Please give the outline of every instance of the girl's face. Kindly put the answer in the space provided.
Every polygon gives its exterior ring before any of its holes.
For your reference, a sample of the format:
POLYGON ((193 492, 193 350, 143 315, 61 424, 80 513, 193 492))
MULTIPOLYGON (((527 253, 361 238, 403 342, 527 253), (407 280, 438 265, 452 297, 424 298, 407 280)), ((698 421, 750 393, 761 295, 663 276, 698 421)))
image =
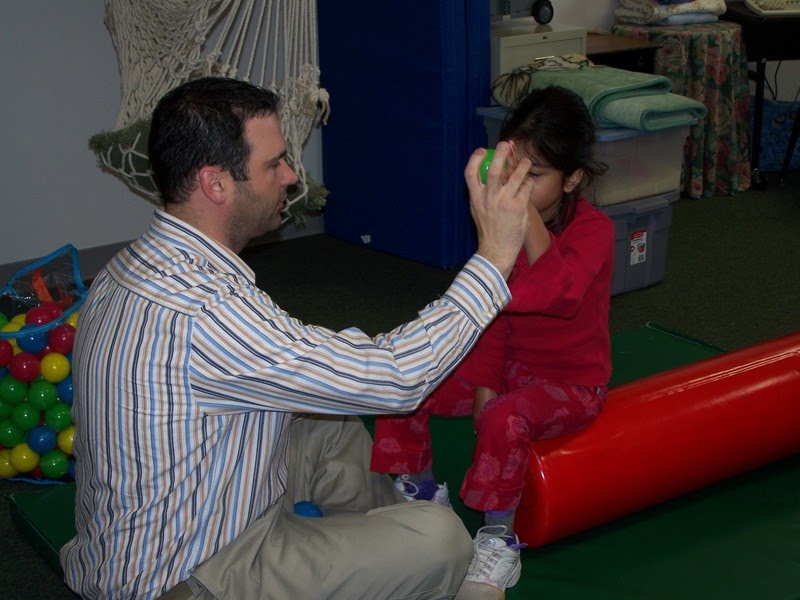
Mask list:
MULTIPOLYGON (((532 152, 527 155, 532 164, 527 176, 533 180, 533 186, 529 200, 531 205, 541 216, 543 221, 547 222, 557 214, 564 193, 570 194, 581 181, 583 174, 582 168, 570 174, 566 174, 549 165, 537 152, 532 152)), ((523 155, 519 147, 512 141, 511 164, 512 170, 523 155)))

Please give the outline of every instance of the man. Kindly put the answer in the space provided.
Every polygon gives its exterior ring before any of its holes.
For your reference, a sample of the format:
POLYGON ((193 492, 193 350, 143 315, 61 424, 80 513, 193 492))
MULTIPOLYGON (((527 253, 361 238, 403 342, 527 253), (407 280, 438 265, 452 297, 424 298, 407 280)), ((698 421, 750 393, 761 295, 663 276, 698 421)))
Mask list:
POLYGON ((280 225, 288 187, 298 179, 286 160, 286 146, 278 124, 276 95, 250 84, 229 79, 205 78, 186 83, 164 96, 154 111, 149 142, 151 166, 164 203, 144 235, 114 257, 93 282, 80 316, 75 351, 76 536, 60 552, 68 586, 86 598, 155 598, 167 592, 174 598, 452 598, 462 583, 474 552, 467 532, 450 509, 427 502, 402 502, 388 479, 369 473, 370 438, 355 414, 409 412, 448 374, 510 297, 505 281, 521 246, 527 220, 528 162, 500 181, 508 147, 500 143, 485 187, 480 181, 481 149, 472 156, 465 170, 480 247, 444 296, 424 309, 414 321, 372 340, 354 327, 338 333, 293 320, 256 286, 253 273, 237 255, 250 240, 280 225), (300 499, 318 503, 324 518, 297 517, 291 508, 300 499))

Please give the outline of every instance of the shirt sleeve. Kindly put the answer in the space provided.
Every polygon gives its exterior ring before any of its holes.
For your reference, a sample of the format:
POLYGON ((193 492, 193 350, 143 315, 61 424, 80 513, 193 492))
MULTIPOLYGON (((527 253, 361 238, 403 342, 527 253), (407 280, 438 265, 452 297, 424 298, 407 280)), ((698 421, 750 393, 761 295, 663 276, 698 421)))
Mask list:
POLYGON ((377 414, 412 411, 470 350, 481 333, 511 299, 508 288, 497 268, 476 254, 465 266, 445 293, 420 311, 417 318, 386 333, 371 337, 355 327, 336 332, 322 327, 303 324, 280 309, 267 294, 252 286, 237 288, 222 301, 198 315, 192 337, 192 393, 208 413, 220 413, 268 410, 330 414, 377 414))
POLYGON ((563 318, 574 317, 582 305, 587 292, 613 251, 614 239, 613 223, 603 213, 593 210, 574 220, 566 229, 533 264, 518 263, 518 271, 510 284, 512 300, 505 310, 512 313, 534 313, 563 318))
POLYGON ((462 367, 459 367, 459 374, 474 385, 489 388, 499 393, 504 392, 504 373, 506 342, 510 330, 508 321, 502 313, 487 329, 480 337, 476 345, 465 360, 462 367))

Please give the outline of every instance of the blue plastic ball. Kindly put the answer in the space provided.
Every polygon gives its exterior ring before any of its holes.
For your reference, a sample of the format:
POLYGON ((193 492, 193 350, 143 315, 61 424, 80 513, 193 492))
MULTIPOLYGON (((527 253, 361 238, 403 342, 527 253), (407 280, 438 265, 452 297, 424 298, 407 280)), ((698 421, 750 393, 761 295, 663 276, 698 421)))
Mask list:
POLYGON ((73 401, 73 385, 72 374, 70 373, 67 377, 56 383, 57 394, 60 401, 66 404, 71 405, 73 401))
POLYGON ((37 354, 43 350, 47 344, 47 332, 31 333, 26 333, 26 329, 30 329, 35 326, 29 325, 25 325, 18 331, 19 337, 16 338, 17 344, 21 350, 35 354, 37 354))
POLYGON ((29 431, 26 440, 31 449, 38 454, 42 455, 56 447, 57 441, 57 435, 55 431, 45 425, 38 425, 29 431))
POLYGON ((319 507, 315 503, 308 501, 299 501, 294 506, 294 513, 300 516, 316 518, 324 516, 319 507))

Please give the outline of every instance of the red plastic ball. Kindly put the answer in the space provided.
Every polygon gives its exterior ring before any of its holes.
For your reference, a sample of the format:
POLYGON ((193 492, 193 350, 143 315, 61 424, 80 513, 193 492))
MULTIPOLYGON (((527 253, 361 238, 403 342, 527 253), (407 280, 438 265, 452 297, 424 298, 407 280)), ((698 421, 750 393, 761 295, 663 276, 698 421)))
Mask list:
POLYGON ((36 353, 37 358, 41 359, 45 356, 53 352, 53 350, 49 345, 45 345, 45 346, 40 352, 36 353))
POLYGON ((61 316, 64 310, 59 304, 53 301, 44 302, 39 306, 46 309, 51 313, 53 320, 61 316))
POLYGON ((74 341, 76 330, 72 325, 64 323, 55 327, 48 332, 48 345, 53 352, 57 352, 63 354, 67 354, 71 352, 73 348, 74 341))
POLYGON ((30 383, 40 375, 40 360, 34 354, 22 351, 11 358, 8 364, 9 373, 17 380, 23 382, 30 383))
POLYGON ((13 347, 10 341, 6 339, 0 339, 0 367, 6 366, 14 355, 13 347))
POLYGON ((54 315, 52 310, 47 305, 43 304, 29 309, 25 315, 25 324, 38 325, 42 325, 51 322, 58 315, 54 315))

